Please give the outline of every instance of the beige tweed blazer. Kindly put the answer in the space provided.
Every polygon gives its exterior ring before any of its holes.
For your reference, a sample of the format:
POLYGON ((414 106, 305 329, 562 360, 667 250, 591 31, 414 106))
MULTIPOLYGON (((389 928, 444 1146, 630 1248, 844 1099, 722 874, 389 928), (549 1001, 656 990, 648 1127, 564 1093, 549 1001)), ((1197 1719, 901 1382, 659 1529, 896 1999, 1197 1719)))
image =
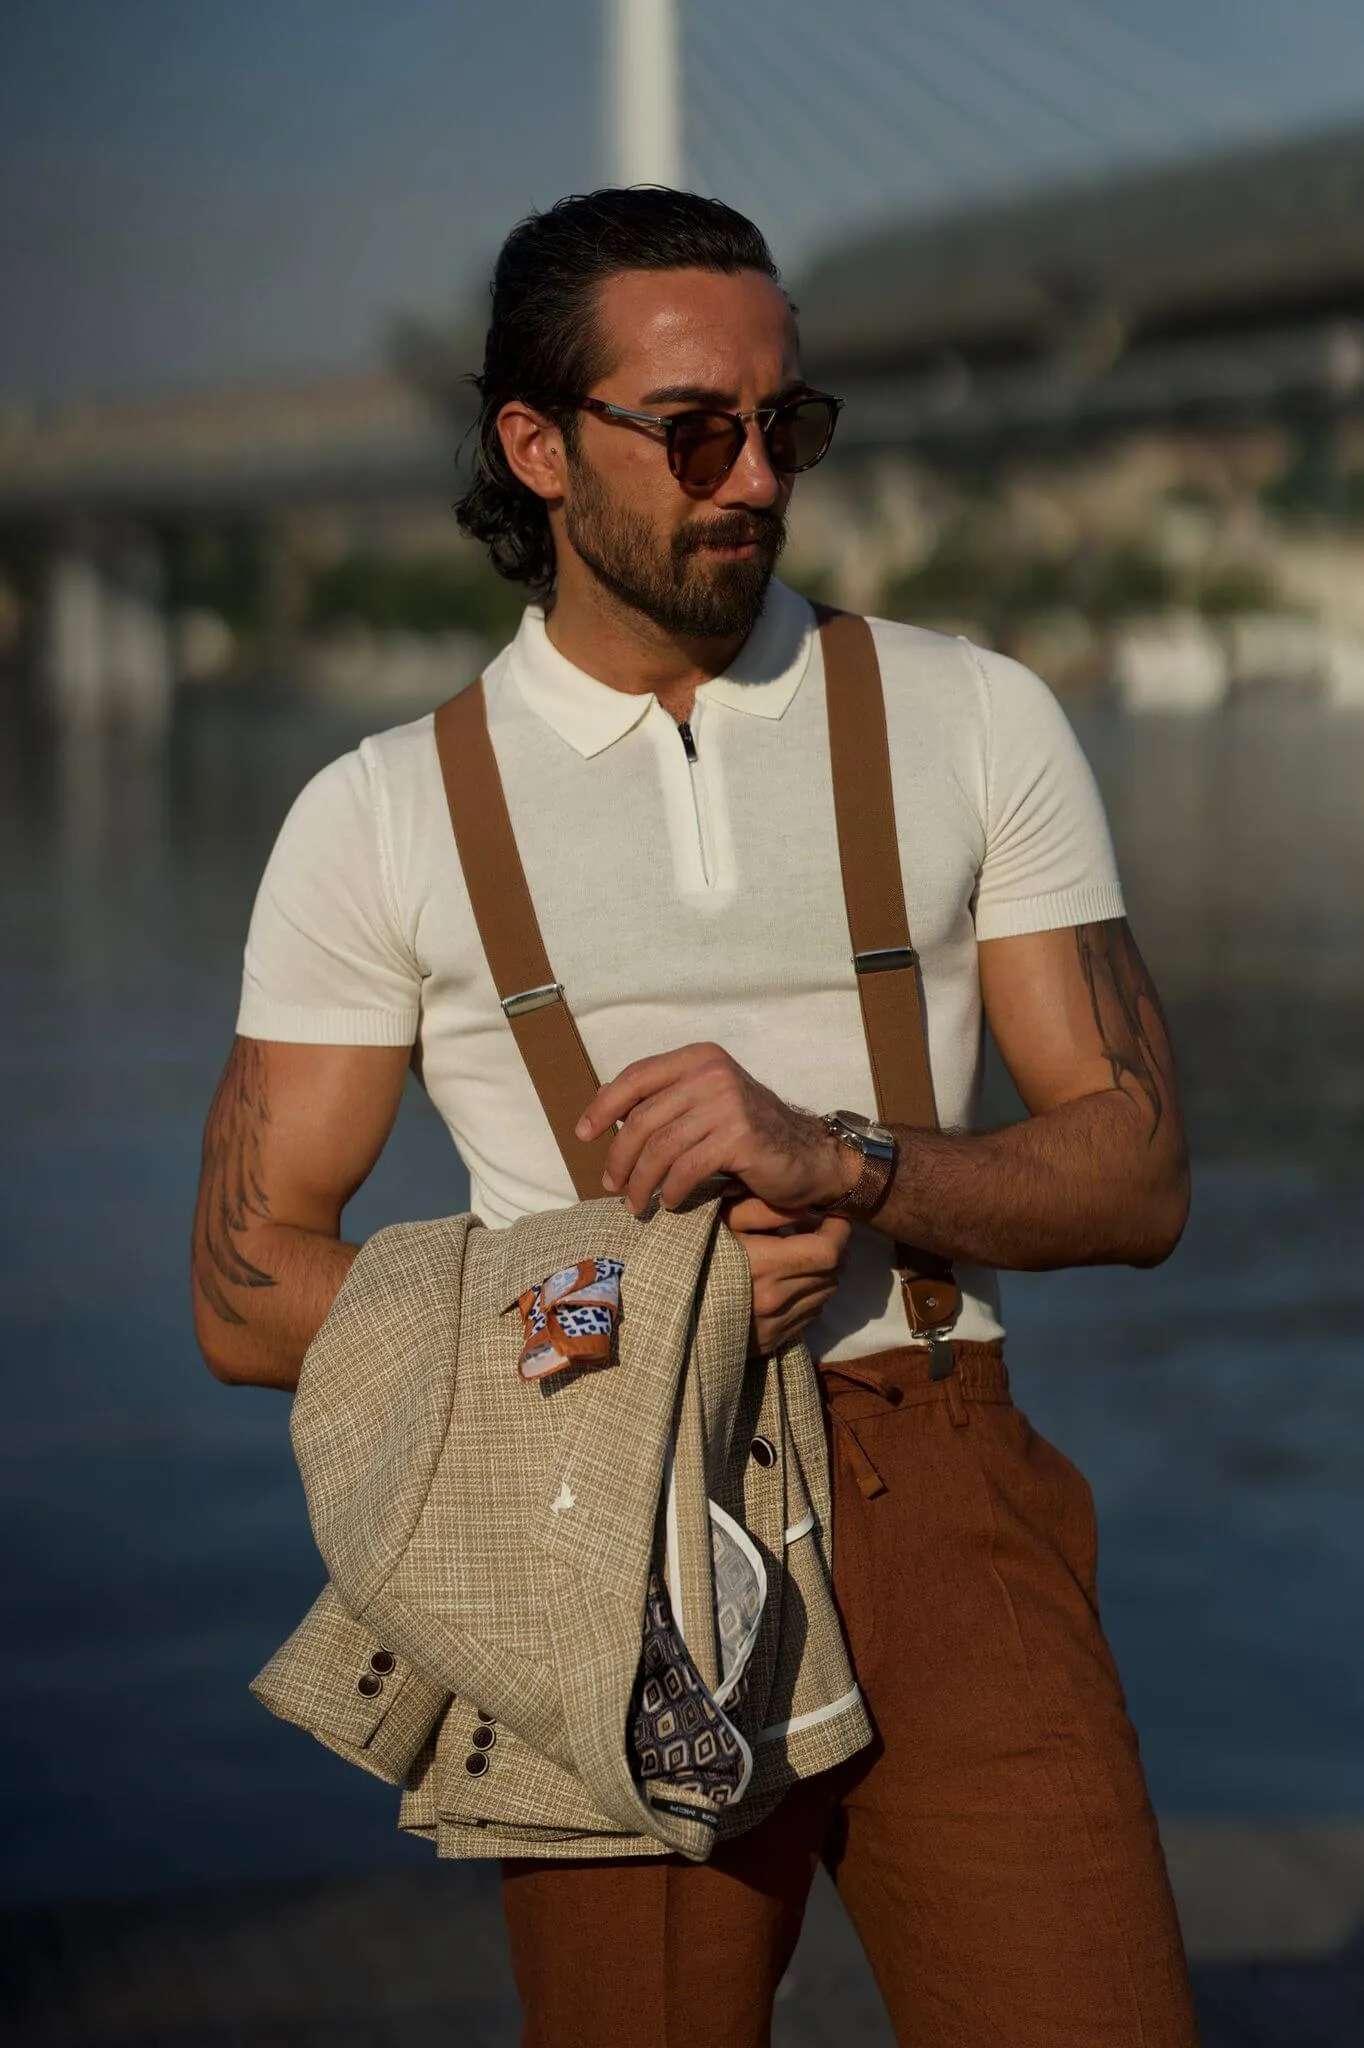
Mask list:
POLYGON ((846 1654, 829 1584, 830 1500, 822 1411, 815 1370, 803 1345, 748 1361, 750 1282, 746 1259, 710 1201, 636 1221, 618 1200, 602 1198, 492 1231, 470 1216, 385 1229, 366 1244, 305 1360, 291 1427, 313 1528, 331 1584, 252 1685, 259 1700, 359 1765, 404 1788, 398 1823, 451 1856, 654 1854, 672 1850, 703 1861, 716 1843, 757 1823, 796 1780, 837 1764, 865 1745, 871 1730, 846 1654), (701 1791, 639 1782, 626 1742, 651 1563, 662 1569, 689 1655, 712 1694, 721 1676, 715 1596, 714 1509, 739 1526, 766 1592, 748 1640, 743 1692, 730 1717, 752 1766, 738 1801, 718 1807, 701 1791), (518 1377, 522 1291, 580 1258, 623 1260, 615 1363, 534 1383, 518 1377))

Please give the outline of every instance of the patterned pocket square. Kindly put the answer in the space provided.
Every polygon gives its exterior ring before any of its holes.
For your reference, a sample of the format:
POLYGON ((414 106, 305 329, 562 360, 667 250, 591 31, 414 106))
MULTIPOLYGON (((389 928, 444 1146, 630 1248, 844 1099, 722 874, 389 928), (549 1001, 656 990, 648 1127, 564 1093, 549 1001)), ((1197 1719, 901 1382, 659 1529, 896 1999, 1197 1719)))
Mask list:
POLYGON ((517 1366, 521 1377, 535 1381, 570 1367, 606 1366, 611 1360, 613 1330, 620 1311, 620 1280, 624 1263, 614 1258, 595 1258, 557 1271, 522 1294, 518 1300, 525 1328, 525 1343, 517 1366))

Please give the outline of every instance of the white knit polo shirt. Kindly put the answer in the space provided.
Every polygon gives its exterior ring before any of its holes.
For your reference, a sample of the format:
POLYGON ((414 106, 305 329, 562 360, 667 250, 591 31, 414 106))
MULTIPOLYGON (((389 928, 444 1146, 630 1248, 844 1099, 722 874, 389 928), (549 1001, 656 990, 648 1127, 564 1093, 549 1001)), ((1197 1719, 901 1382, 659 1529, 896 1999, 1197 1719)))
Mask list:
MULTIPOLYGON (((676 723, 652 695, 628 696, 592 679, 552 648, 538 607, 484 674, 490 730, 546 947, 599 1077, 610 1079, 631 1060, 701 1040, 716 1041, 783 1098, 811 1109, 875 1110, 843 901, 830 780, 822 655, 809 605, 774 582, 761 621, 729 673, 700 687, 690 725, 697 760, 690 762, 676 723)), ((455 850, 429 716, 369 739, 317 775, 292 806, 262 879, 247 943, 239 1033, 271 1041, 420 1046, 421 1078, 470 1171, 472 1208, 491 1226, 574 1201, 574 1192, 500 1007, 479 941, 455 850)), ((975 942, 1122 916, 1121 892, 1101 801, 1074 734, 1047 687, 1015 661, 915 627, 872 621, 884 687, 909 927, 921 957, 932 1073, 942 1126, 969 1130, 978 1112, 983 1031, 975 942)), ((817 1356, 850 1358, 908 1341, 885 1238, 856 1228, 836 1299, 810 1334, 817 1356)), ((1001 1334, 995 1274, 962 1266, 965 1307, 956 1334, 981 1341, 1001 1334)))

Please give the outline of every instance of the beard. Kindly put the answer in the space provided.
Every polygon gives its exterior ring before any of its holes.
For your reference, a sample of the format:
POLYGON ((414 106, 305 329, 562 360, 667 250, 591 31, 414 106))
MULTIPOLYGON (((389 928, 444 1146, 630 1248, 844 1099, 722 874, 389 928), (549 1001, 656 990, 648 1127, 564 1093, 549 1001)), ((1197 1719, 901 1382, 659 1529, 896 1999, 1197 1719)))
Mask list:
POLYGON ((775 512, 733 510, 687 527, 667 538, 660 537, 642 515, 616 505, 595 470, 579 459, 571 464, 574 491, 565 503, 566 532, 570 544, 599 582, 617 599, 675 638, 747 637, 758 621, 778 556, 787 538, 785 519, 775 512), (707 559, 708 546, 732 546, 755 543, 759 551, 745 561, 707 559))

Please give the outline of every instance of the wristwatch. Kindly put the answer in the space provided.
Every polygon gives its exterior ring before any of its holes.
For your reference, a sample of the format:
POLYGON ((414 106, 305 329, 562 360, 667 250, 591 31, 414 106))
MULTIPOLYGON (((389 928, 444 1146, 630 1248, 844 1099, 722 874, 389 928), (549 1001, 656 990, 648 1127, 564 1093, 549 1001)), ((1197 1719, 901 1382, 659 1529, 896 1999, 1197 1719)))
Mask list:
POLYGON ((822 1120, 829 1134, 862 1155, 862 1171, 852 1189, 825 1208, 825 1213, 860 1221, 871 1216, 884 1198, 893 1177, 897 1154, 897 1140, 889 1127, 852 1111, 837 1111, 824 1114, 822 1120))

